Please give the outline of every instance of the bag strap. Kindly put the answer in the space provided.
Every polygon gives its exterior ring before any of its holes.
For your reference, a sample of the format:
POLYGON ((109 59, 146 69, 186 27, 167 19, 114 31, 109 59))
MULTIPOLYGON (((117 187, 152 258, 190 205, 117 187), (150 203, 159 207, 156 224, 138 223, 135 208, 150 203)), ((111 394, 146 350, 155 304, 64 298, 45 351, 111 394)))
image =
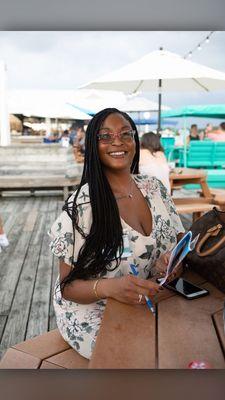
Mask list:
POLYGON ((219 220, 220 223, 225 226, 225 211, 222 211, 217 208, 218 207, 213 207, 213 210, 216 216, 219 220))
POLYGON ((198 243, 196 247, 196 254, 197 252, 198 256, 203 257, 209 255, 219 248, 224 242, 225 244, 225 236, 224 236, 213 246, 209 249, 205 251, 201 251, 201 249, 202 247, 209 238, 209 237, 213 236, 217 236, 221 230, 223 225, 219 224, 214 226, 213 227, 208 229, 206 233, 201 239, 198 243))

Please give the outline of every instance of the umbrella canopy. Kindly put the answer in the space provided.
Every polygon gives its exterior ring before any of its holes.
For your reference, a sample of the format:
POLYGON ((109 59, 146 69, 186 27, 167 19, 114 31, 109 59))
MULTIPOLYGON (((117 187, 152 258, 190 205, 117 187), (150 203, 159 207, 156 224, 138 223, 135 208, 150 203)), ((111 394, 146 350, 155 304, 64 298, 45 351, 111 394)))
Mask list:
MULTIPOLYGON (((151 101, 148 99, 142 96, 126 96, 125 102, 121 104, 120 108, 122 111, 131 112, 155 111, 158 111, 158 103, 151 101)), ((161 107, 162 110, 168 110, 171 108, 163 105, 161 107)))
POLYGON ((161 92, 172 91, 209 91, 225 89, 225 73, 216 70, 185 59, 178 55, 161 49, 153 52, 146 55, 137 61, 126 65, 119 69, 105 75, 82 87, 113 90, 119 90, 125 93, 134 93, 138 91, 159 91, 159 121, 158 128, 160 131, 161 101, 161 92))
MULTIPOLYGON (((156 119, 158 118, 151 118, 147 119, 141 118, 132 118, 135 124, 140 125, 157 125, 158 120, 156 119)), ((177 124, 177 122, 172 120, 168 120, 164 119, 162 122, 162 125, 166 126, 168 125, 172 126, 176 126, 177 124)))
MULTIPOLYGON (((91 115, 93 115, 103 109, 109 107, 114 107, 127 112, 135 112, 154 111, 158 111, 158 103, 152 101, 145 97, 137 95, 126 95, 121 92, 117 91, 102 90, 86 89, 79 89, 74 95, 73 101, 70 103, 79 109, 91 115)), ((166 106, 162 105, 162 110, 169 110, 170 108, 166 106)))
POLYGON ((157 91, 159 78, 162 80, 162 92, 171 91, 211 91, 219 89, 225 89, 225 73, 216 70, 188 60, 176 54, 162 50, 157 50, 146 55, 137 61, 126 65, 119 69, 105 75, 82 87, 113 90, 119 90, 125 93, 133 93, 137 91, 157 91))
POLYGON ((89 115, 74 107, 69 104, 72 96, 66 93, 58 91, 32 90, 16 90, 9 92, 9 109, 10 113, 15 114, 21 114, 29 117, 32 116, 47 118, 74 119, 77 120, 86 120, 91 119, 89 115))
POLYGON ((225 119, 225 104, 214 104, 212 105, 206 105, 188 106, 177 109, 166 111, 162 113, 162 117, 170 118, 171 117, 197 117, 210 118, 225 119))

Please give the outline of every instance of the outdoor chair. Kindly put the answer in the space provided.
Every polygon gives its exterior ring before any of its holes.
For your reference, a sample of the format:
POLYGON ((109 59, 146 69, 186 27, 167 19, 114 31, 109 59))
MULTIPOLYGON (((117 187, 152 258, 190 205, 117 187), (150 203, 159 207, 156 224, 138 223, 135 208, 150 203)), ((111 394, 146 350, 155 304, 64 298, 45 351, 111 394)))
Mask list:
POLYGON ((213 156, 213 167, 221 168, 225 168, 225 142, 216 142, 215 144, 213 156))
POLYGON ((213 168, 213 158, 215 143, 207 141, 191 141, 189 147, 189 149, 187 153, 187 167, 192 168, 213 168))

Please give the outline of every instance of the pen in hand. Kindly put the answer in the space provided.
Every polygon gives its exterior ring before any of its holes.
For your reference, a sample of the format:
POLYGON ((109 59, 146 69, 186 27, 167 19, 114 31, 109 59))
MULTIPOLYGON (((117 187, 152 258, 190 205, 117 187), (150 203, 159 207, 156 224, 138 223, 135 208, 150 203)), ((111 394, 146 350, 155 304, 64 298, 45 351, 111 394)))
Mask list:
MULTIPOLYGON (((145 295, 144 298, 145 296, 146 303, 148 307, 151 311, 153 314, 154 316, 155 314, 155 310, 151 301, 148 296, 145 295)), ((137 276, 138 275, 138 271, 136 270, 136 266, 134 264, 130 264, 130 268, 133 275, 137 276)))

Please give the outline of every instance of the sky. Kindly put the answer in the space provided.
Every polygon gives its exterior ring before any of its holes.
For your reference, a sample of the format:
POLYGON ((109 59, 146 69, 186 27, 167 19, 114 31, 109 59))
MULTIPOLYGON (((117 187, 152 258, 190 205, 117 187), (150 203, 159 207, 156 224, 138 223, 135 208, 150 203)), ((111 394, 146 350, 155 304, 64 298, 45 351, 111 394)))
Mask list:
MULTIPOLYGON (((160 47, 183 56, 203 41, 210 32, 206 31, 63 31, 0 31, 0 60, 6 61, 8 73, 8 89, 64 89, 75 90, 80 86, 128 63, 135 61, 146 54, 160 47)), ((221 71, 225 72, 225 31, 223 32, 214 32, 210 38, 210 42, 203 45, 201 50, 195 50, 190 60, 221 71)), ((163 103, 173 108, 185 105, 196 104, 224 103, 224 91, 209 93, 164 93, 163 98, 163 103)), ((157 101, 157 92, 146 95, 153 101, 157 101)))

